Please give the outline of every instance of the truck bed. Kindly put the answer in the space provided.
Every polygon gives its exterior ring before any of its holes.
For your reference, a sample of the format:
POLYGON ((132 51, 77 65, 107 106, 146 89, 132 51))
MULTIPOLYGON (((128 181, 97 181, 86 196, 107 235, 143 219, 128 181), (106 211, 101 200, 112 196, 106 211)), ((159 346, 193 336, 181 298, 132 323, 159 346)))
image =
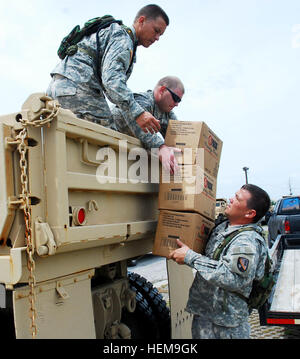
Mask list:
POLYGON ((300 312, 300 250, 294 249, 284 250, 281 267, 278 278, 272 303, 270 310, 272 311, 285 312, 300 312))
POLYGON ((300 249, 286 249, 283 254, 281 262, 280 269, 274 293, 270 309, 269 310, 267 321, 268 324, 281 324, 285 325, 294 324, 300 324, 300 249))

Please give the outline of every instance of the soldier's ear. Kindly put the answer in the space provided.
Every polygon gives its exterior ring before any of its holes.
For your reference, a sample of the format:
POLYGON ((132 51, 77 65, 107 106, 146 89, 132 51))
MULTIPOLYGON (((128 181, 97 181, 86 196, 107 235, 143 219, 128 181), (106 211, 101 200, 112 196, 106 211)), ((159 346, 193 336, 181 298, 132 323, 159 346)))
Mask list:
POLYGON ((137 21, 139 24, 143 25, 146 19, 147 18, 143 15, 139 17, 137 21))
POLYGON ((245 215, 248 219, 253 219, 256 215, 256 210, 252 209, 248 211, 245 215))
POLYGON ((163 84, 160 88, 160 93, 163 94, 166 90, 166 86, 164 85, 163 84))

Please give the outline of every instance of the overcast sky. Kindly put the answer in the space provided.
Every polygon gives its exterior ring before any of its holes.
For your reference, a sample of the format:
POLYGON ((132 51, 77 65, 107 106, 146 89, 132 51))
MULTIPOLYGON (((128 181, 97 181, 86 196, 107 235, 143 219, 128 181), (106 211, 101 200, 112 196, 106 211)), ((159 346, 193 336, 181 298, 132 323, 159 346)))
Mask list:
MULTIPOLYGON (((175 110, 179 120, 204 121, 224 141, 218 178, 217 196, 229 198, 245 181, 244 165, 249 168, 248 174, 249 182, 263 187, 274 200, 289 193, 289 184, 293 194, 300 194, 299 136, 300 100, 300 0, 163 0, 154 2, 166 11, 170 19, 170 25, 159 41, 147 49, 139 47, 137 53, 137 61, 128 84, 132 91, 137 92, 152 89, 160 78, 167 75, 179 76, 184 83, 186 91, 182 102, 175 110)), ((136 0, 125 1, 121 0, 0 0, 0 115, 17 112, 31 93, 45 91, 50 80, 50 72, 58 62, 57 49, 62 38, 77 24, 82 25, 88 19, 106 14, 110 14, 123 21, 126 25, 131 25, 138 9, 151 2, 136 0)))

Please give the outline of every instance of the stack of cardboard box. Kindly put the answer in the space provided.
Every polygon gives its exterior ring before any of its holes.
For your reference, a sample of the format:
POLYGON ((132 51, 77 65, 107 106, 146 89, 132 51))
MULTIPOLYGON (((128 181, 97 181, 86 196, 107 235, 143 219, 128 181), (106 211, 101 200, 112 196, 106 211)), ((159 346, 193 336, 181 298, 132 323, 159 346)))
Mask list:
POLYGON ((177 156, 177 161, 179 165, 179 171, 174 175, 170 175, 162 170, 160 181, 158 206, 160 211, 153 251, 153 254, 168 257, 169 253, 178 247, 176 241, 177 238, 194 250, 199 253, 203 253, 206 244, 206 240, 211 230, 214 226, 216 197, 217 177, 222 147, 223 143, 211 129, 203 122, 196 122, 178 121, 170 120, 165 139, 165 145, 179 148, 183 151, 177 156))

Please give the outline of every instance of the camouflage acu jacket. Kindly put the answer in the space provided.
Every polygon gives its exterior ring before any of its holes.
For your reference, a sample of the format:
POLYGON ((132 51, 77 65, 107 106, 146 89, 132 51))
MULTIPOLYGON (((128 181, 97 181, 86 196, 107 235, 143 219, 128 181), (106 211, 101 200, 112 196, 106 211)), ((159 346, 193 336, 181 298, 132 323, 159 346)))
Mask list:
POLYGON ((170 119, 177 120, 177 118, 173 111, 168 112, 170 113, 160 111, 158 107, 155 102, 154 95, 152 90, 148 90, 147 92, 139 93, 134 93, 134 97, 137 103, 146 111, 150 112, 156 119, 160 121, 160 127, 161 125, 160 133, 152 134, 143 132, 140 127, 136 123, 134 114, 130 111, 125 111, 118 107, 119 106, 114 106, 111 110, 113 116, 110 126, 113 129, 126 134, 137 137, 143 143, 144 147, 148 149, 155 148, 159 148, 164 142, 164 138, 166 134, 167 127, 170 119))
MULTIPOLYGON (((250 294, 253 280, 262 278, 264 271, 264 266, 267 254, 267 249, 263 239, 256 231, 246 231, 239 234, 224 248, 218 261, 212 259, 214 253, 217 247, 224 239, 224 235, 230 233, 244 226, 232 226, 226 227, 229 222, 223 222, 214 229, 206 246, 205 255, 198 254, 190 250, 186 253, 185 263, 196 270, 196 275, 190 290, 186 311, 204 317, 211 321, 215 324, 227 327, 234 327, 239 325, 243 321, 247 320, 249 314, 247 303, 233 292, 238 292, 247 298, 250 294)), ((251 224, 251 226, 261 228, 255 224, 251 224)))
POLYGON ((132 72, 133 64, 136 60, 135 55, 131 66, 131 61, 137 41, 134 28, 131 28, 135 39, 135 44, 129 35, 122 26, 115 23, 109 27, 100 31, 99 36, 100 51, 99 56, 99 64, 96 63, 96 33, 86 37, 78 43, 79 49, 76 54, 72 56, 68 56, 57 65, 51 73, 54 78, 48 89, 47 94, 58 99, 61 97, 68 98, 67 104, 71 106, 71 110, 75 113, 84 115, 86 113, 97 118, 111 118, 111 114, 105 96, 113 103, 118 105, 124 111, 130 111, 136 117, 140 115, 144 110, 136 101, 130 89, 128 88, 126 83, 132 72), (101 80, 97 77, 97 66, 100 66, 101 80), (76 96, 77 91, 80 95, 76 96))

